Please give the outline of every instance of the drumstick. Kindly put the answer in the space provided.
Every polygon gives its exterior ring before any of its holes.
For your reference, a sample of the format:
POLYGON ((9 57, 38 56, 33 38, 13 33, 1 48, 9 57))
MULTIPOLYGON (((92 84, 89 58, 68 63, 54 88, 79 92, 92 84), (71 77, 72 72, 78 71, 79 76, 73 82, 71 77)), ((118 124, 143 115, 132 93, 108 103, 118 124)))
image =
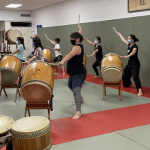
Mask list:
POLYGON ((56 66, 58 66, 58 64, 53 63, 49 63, 49 65, 56 66))
MULTIPOLYGON (((120 56, 120 58, 125 58, 125 56, 120 56)), ((127 59, 129 59, 128 57, 127 59)))
POLYGON ((113 26, 114 31, 117 32, 115 28, 113 26))
POLYGON ((27 36, 32 37, 27 33, 24 34, 29 35, 27 36))
POLYGON ((45 33, 45 37, 47 38, 47 41, 49 39, 45 33))
POLYGON ((54 49, 48 46, 47 47, 53 50, 54 49))
POLYGON ((122 58, 124 58, 124 56, 119 56, 122 58))
POLYGON ((26 32, 21 36, 23 37, 26 33, 30 32, 28 31, 26 32))
POLYGON ((78 27, 80 24, 80 15, 79 13, 78 20, 78 27))
POLYGON ((86 57, 90 57, 90 55, 86 55, 86 57))

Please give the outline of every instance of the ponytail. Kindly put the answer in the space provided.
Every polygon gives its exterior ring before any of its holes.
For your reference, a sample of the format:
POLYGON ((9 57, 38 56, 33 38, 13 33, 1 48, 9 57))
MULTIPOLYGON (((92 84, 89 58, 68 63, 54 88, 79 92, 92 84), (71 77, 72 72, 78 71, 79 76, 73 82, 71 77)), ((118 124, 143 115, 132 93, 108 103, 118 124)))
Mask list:
POLYGON ((132 37, 130 38, 134 40, 134 42, 139 42, 139 39, 134 35, 132 34, 128 36, 132 37))
POLYGON ((24 38, 22 37, 17 37, 17 40, 20 41, 21 45, 22 44, 24 48, 24 50, 26 50, 24 42, 24 38))

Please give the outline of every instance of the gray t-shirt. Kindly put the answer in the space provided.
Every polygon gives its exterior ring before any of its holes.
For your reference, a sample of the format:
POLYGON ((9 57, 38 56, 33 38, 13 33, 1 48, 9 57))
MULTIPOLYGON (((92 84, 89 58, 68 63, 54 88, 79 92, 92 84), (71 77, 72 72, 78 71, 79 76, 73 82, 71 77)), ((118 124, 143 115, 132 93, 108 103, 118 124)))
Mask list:
POLYGON ((38 57, 35 59, 37 60, 42 60, 43 62, 43 49, 42 51, 41 47, 37 47, 39 48, 35 49, 34 56, 38 57))

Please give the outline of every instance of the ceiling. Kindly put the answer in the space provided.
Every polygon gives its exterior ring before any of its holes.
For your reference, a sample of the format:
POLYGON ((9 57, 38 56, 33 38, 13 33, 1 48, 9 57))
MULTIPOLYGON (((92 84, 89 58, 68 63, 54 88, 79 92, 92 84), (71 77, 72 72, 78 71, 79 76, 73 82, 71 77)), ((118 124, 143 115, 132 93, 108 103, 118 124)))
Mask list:
POLYGON ((37 9, 51 5, 65 1, 68 1, 66 0, 0 0, 0 9, 7 10, 33 10, 37 9), (20 7, 13 9, 15 8, 6 8, 4 7, 10 4, 22 4, 24 5, 20 7))

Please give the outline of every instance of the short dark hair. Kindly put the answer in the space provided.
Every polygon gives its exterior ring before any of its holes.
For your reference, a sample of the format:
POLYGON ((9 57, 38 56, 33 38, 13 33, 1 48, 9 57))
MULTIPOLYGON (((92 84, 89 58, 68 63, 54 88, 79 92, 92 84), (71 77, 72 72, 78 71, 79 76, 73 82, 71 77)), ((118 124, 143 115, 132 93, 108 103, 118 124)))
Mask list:
POLYGON ((134 40, 134 42, 139 42, 139 39, 134 35, 132 34, 128 36, 132 37, 130 38, 134 40))
POLYGON ((95 37, 99 42, 100 43, 101 43, 101 39, 98 35, 97 37, 95 37))
POLYGON ((23 46, 25 51, 26 47, 25 49, 24 38, 22 37, 17 37, 17 40, 20 41, 20 42, 23 46))
POLYGON ((60 41, 60 39, 59 38, 55 38, 54 41, 57 41, 58 44, 60 41))
POLYGON ((71 38, 76 38, 76 39, 80 38, 80 42, 82 42, 84 38, 83 37, 79 32, 75 32, 71 34, 70 37, 71 38))
POLYGON ((35 44, 35 49, 38 49, 36 48, 41 47, 42 51, 43 49, 43 45, 42 47, 41 41, 39 37, 35 37, 34 39, 33 37, 34 46, 35 44))

